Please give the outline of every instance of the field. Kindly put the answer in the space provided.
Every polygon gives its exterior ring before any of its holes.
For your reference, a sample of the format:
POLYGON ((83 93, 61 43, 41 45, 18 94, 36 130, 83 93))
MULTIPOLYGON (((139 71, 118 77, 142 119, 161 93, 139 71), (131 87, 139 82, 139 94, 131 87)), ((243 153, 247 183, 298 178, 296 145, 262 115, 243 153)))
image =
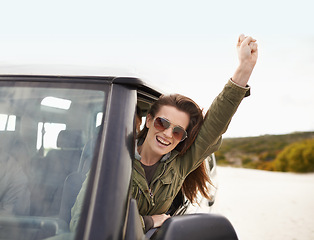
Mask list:
POLYGON ((263 240, 267 239, 278 240, 290 240, 294 239, 303 240, 307 240, 314 239, 314 173, 304 174, 287 173, 238 168, 224 167, 217 167, 219 190, 218 188, 217 197, 213 210, 214 213, 218 213, 226 216, 234 226, 240 240, 263 240))

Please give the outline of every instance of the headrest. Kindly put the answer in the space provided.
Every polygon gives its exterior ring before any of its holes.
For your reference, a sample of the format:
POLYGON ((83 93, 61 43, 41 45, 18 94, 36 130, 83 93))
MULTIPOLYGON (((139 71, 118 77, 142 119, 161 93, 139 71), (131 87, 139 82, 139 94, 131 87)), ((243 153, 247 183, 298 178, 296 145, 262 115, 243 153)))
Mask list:
POLYGON ((60 148, 77 148, 75 149, 81 148, 83 147, 82 134, 81 130, 61 130, 58 136, 57 143, 57 147, 60 148))

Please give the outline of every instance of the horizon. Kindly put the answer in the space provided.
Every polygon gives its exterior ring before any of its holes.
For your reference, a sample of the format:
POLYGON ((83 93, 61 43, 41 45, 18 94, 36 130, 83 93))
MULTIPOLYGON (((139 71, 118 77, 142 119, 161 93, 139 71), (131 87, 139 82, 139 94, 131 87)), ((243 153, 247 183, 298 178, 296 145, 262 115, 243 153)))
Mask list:
POLYGON ((255 138, 267 136, 283 136, 297 134, 309 133, 313 133, 314 135, 314 130, 310 131, 298 131, 286 133, 272 134, 267 134, 252 136, 254 135, 250 136, 246 136, 232 137, 225 137, 223 134, 223 139, 227 139, 244 138, 255 138))

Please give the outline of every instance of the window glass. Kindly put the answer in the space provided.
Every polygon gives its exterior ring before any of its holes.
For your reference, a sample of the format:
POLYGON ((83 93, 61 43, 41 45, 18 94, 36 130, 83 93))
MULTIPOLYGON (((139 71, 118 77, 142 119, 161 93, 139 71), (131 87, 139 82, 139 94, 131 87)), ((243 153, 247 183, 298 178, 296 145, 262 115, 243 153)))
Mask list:
POLYGON ((103 115, 103 114, 104 113, 100 112, 98 114, 97 112, 96 119, 96 127, 100 126, 102 121, 103 115))
POLYGON ((16 121, 16 116, 14 115, 0 114, 0 131, 15 131, 16 121))
POLYGON ((38 151, 42 146, 45 150, 45 152, 48 150, 53 149, 57 149, 57 142, 58 136, 61 131, 66 129, 66 124, 56 123, 47 123, 39 122, 38 124, 37 137, 37 147, 38 151))
POLYGON ((101 124, 107 95, 106 86, 102 84, 104 91, 97 85, 92 85, 61 83, 55 84, 51 80, 50 83, 33 83, 17 82, 13 86, 5 86, 6 82, 1 82, 0 89, 0 239, 31 240, 48 239, 72 239, 74 233, 70 232, 69 225, 71 218, 71 209, 83 182, 90 167, 94 152, 93 141, 97 127, 101 124), (96 125, 94 119, 97 115, 96 125))
POLYGON ((12 115, 11 114, 8 118, 7 130, 10 131, 15 131, 16 116, 12 115))

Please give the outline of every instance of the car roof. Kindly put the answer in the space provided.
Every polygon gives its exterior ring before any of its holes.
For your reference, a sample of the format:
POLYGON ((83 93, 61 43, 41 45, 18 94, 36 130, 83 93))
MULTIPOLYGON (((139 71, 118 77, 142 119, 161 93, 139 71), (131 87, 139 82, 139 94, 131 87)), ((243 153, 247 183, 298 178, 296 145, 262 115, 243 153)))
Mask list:
POLYGON ((109 82, 115 84, 129 85, 137 88, 140 93, 148 97, 156 100, 163 92, 149 82, 137 77, 134 73, 121 69, 104 67, 102 66, 87 66, 64 64, 0 64, 0 79, 25 79, 32 78, 33 81, 45 79, 46 80, 50 78, 54 80, 59 79, 63 82, 70 81, 74 79, 84 81, 87 79, 91 82, 99 83, 104 82, 109 82))

